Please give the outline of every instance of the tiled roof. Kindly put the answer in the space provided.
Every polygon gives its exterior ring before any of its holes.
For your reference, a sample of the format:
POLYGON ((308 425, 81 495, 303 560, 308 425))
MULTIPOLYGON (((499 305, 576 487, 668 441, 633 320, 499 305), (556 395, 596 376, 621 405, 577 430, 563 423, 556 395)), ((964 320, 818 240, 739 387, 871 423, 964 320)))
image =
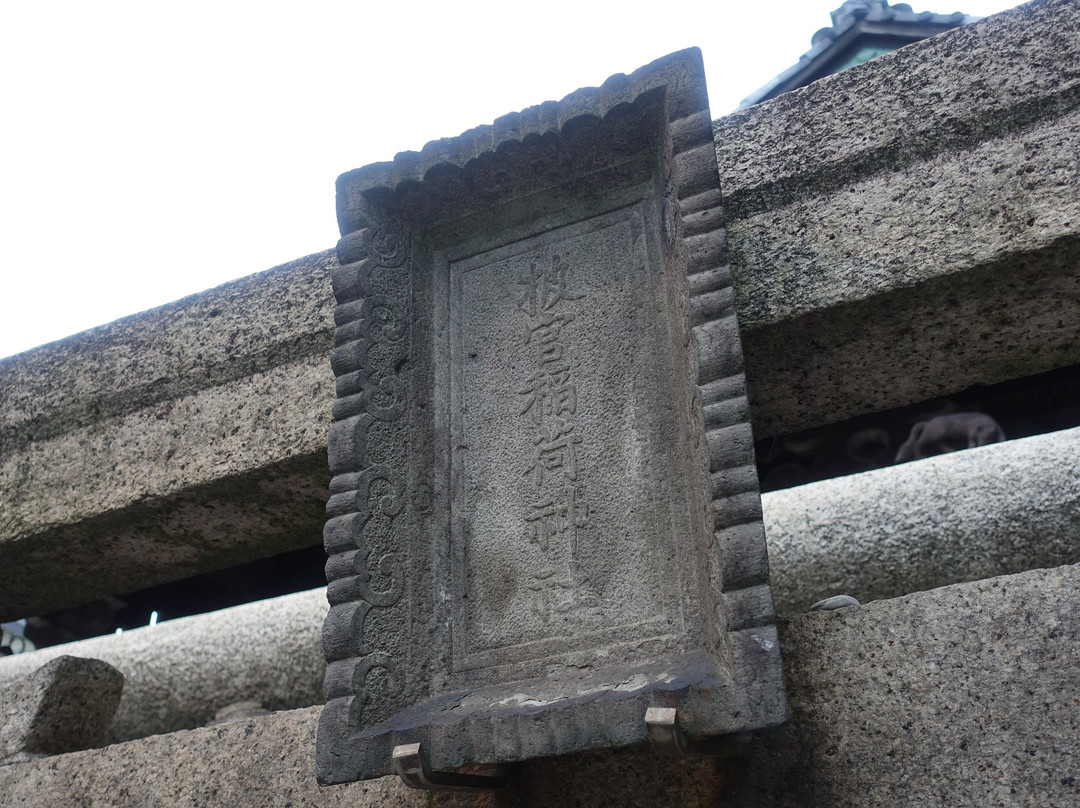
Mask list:
POLYGON ((913 42, 980 19, 963 13, 939 14, 931 12, 916 12, 906 3, 889 4, 886 0, 846 0, 841 7, 831 13, 833 26, 816 31, 811 40, 812 48, 800 57, 798 62, 742 101, 740 108, 749 106, 806 84, 825 74, 820 72, 824 66, 850 47, 862 35, 879 35, 906 38, 913 42))

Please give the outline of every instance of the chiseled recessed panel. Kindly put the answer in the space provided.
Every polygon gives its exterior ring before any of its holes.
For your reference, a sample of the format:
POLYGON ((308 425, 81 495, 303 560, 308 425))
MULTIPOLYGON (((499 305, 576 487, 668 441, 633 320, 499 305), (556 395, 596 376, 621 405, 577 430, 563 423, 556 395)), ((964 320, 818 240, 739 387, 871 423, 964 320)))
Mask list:
POLYGON ((678 548, 690 534, 684 463, 678 461, 678 438, 671 418, 672 350, 665 320, 658 247, 648 244, 643 202, 450 263, 454 505, 452 544, 454 551, 453 667, 456 671, 550 657, 593 644, 597 647, 680 633, 678 548))
POLYGON ((688 51, 462 135, 341 176, 338 188, 341 268, 334 275, 337 326, 333 361, 338 393, 329 445, 332 480, 325 537, 330 610, 324 628, 327 703, 320 721, 316 766, 320 783, 339 783, 388 774, 394 746, 419 743, 436 770, 645 742, 648 707, 676 707, 688 737, 706 737, 776 725, 786 713, 730 272, 726 264, 715 154, 699 53, 688 51))

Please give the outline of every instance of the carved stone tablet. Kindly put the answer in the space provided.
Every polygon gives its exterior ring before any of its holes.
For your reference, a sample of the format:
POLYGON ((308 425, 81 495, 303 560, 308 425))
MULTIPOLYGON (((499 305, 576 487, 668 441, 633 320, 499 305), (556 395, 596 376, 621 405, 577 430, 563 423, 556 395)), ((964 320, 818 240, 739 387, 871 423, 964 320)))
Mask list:
POLYGON ((645 741, 647 707, 676 707, 688 737, 714 736, 778 724, 786 715, 737 325, 726 255, 711 123, 699 53, 691 49, 571 95, 340 177, 335 368, 338 392, 329 447, 333 481, 325 537, 331 609, 324 628, 327 698, 318 736, 318 777, 325 785, 388 774, 396 745, 422 743, 433 769, 506 761, 645 741))

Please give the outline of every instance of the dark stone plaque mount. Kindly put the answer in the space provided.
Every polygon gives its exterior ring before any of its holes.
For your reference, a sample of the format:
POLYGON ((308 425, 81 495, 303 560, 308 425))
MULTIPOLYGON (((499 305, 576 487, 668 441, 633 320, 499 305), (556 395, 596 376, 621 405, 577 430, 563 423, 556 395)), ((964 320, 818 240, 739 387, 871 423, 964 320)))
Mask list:
POLYGON ((329 446, 333 477, 325 536, 330 611, 324 627, 327 703, 320 722, 317 754, 320 783, 340 783, 392 773, 393 750, 420 743, 433 770, 503 762, 647 740, 646 711, 676 708, 687 741, 777 725, 786 714, 738 333, 724 239, 712 129, 699 53, 692 49, 461 135, 343 175, 338 184, 340 270, 335 271, 337 398, 329 446))

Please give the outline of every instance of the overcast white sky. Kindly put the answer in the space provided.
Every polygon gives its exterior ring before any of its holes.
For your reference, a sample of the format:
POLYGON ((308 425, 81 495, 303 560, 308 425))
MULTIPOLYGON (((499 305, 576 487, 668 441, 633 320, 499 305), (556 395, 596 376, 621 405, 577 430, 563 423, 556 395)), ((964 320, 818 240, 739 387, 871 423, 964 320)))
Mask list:
MULTIPOLYGON (((264 2, 117 0, 29 2, 4 1, 0 8, 0 354, 2 357, 335 245, 334 181, 339 173, 462 131, 637 67, 675 50, 696 44, 703 51, 713 115, 721 116, 808 50, 812 33, 830 24, 829 13, 841 0, 686 0, 664 3, 545 0, 541 2, 264 2)), ((936 0, 927 10, 986 15, 1017 4, 1008 0, 936 0)))

